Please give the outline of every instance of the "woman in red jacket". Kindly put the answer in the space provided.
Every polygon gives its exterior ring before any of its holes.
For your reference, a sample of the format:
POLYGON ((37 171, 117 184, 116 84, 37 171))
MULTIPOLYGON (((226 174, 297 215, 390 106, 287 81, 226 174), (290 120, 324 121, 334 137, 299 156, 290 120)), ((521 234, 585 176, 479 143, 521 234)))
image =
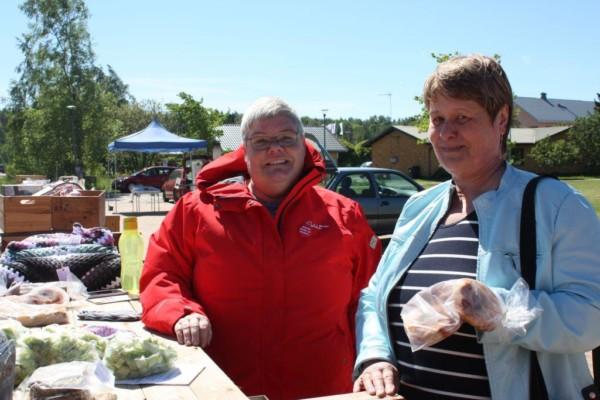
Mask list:
POLYGON ((366 286, 380 256, 382 246, 368 225, 359 204, 318 185, 324 175, 324 163, 318 152, 304 140, 303 127, 297 115, 286 103, 276 98, 261 98, 254 103, 244 115, 242 122, 243 147, 208 164, 196 177, 198 189, 180 199, 151 239, 141 279, 141 298, 144 322, 148 327, 174 336, 183 344, 202 347, 247 395, 265 394, 272 400, 311 397, 350 392, 354 356, 354 317, 360 290, 366 286), (222 182, 240 175, 244 180, 222 182))

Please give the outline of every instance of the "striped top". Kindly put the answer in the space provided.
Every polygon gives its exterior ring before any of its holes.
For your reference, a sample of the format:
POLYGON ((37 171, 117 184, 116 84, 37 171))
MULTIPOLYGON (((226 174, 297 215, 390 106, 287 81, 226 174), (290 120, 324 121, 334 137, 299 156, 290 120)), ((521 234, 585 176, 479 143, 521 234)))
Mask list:
POLYGON ((478 240, 478 222, 475 212, 453 225, 439 225, 420 255, 409 268, 392 291, 388 299, 388 315, 392 340, 400 374, 400 386, 399 393, 411 400, 426 399, 491 399, 482 346, 477 342, 474 328, 465 322, 455 334, 436 344, 413 353, 404 330, 400 314, 403 305, 419 291, 444 280, 467 278, 476 279, 476 271, 478 240))

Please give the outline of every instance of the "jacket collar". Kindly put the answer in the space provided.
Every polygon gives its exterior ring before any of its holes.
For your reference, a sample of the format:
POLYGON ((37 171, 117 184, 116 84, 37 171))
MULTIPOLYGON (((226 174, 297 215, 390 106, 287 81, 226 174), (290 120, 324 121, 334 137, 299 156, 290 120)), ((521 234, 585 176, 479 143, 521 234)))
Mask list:
MULTIPOLYGON (((235 151, 228 153, 208 164, 197 174, 196 185, 200 192, 202 200, 208 202, 213 202, 217 199, 234 199, 246 201, 253 198, 247 186, 246 182, 249 178, 245 157, 245 147, 241 146, 235 151), (242 177, 237 181, 222 181, 237 177, 242 177)), ((318 184, 325 175, 325 164, 320 154, 309 142, 305 140, 306 153, 303 168, 300 179, 295 184, 282 202, 280 207, 305 189, 318 184)))

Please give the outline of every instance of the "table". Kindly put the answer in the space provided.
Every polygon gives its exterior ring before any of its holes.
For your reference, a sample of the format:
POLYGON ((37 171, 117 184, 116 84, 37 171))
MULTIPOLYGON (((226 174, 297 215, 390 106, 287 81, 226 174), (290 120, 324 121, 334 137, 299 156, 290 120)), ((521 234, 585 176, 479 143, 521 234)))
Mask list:
MULTIPOLYGON (((154 337, 166 342, 178 352, 178 361, 198 363, 204 367, 189 386, 175 385, 117 385, 114 391, 118 399, 133 400, 168 400, 172 399, 185 400, 249 400, 268 399, 262 396, 255 396, 248 398, 201 348, 179 345, 174 339, 151 332, 145 329, 141 321, 129 322, 81 321, 76 318, 77 310, 72 310, 71 323, 81 326, 86 325, 108 325, 136 332, 151 333, 154 337)), ((87 301, 81 309, 110 311, 121 310, 133 310, 141 313, 141 305, 138 300, 124 295, 97 299, 94 303, 87 301)), ((362 392, 349 394, 313 398, 313 400, 373 400, 377 398, 362 392)), ((403 396, 385 397, 390 400, 402 400, 403 396)))
POLYGON ((131 192, 132 198, 132 212, 141 212, 140 200, 141 196, 146 194, 150 196, 150 202, 151 212, 160 211, 160 201, 161 191, 157 189, 152 189, 154 190, 149 189, 139 190, 135 190, 131 192))
MULTIPOLYGON (((180 345, 173 339, 154 334, 152 335, 166 342, 177 351, 179 360, 199 363, 205 367, 189 386, 165 385, 146 385, 142 386, 118 385, 115 391, 119 399, 150 400, 166 400, 170 399, 193 400, 244 400, 248 399, 223 371, 219 368, 201 348, 180 345)), ((131 309, 141 312, 141 306, 138 300, 131 299, 126 301, 103 304, 95 304, 88 302, 84 309, 114 310, 131 309)), ((124 328, 135 331, 145 331, 141 321, 131 322, 106 322, 80 321, 73 318, 75 324, 105 324, 124 328)))

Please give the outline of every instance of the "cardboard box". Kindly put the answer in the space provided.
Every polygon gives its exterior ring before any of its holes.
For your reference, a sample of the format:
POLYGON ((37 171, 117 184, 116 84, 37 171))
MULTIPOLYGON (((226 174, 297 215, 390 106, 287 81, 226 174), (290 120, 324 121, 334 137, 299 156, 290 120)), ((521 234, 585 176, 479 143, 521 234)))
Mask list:
POLYGON ((52 198, 43 196, 0 196, 0 229, 6 234, 26 232, 31 232, 48 231, 52 230, 52 198))
POLYGON ((104 227, 106 222, 105 213, 105 192, 98 190, 89 190, 83 191, 81 196, 52 196, 52 207, 51 229, 58 231, 71 231, 74 222, 78 222, 84 227, 88 228, 93 227, 104 227))

